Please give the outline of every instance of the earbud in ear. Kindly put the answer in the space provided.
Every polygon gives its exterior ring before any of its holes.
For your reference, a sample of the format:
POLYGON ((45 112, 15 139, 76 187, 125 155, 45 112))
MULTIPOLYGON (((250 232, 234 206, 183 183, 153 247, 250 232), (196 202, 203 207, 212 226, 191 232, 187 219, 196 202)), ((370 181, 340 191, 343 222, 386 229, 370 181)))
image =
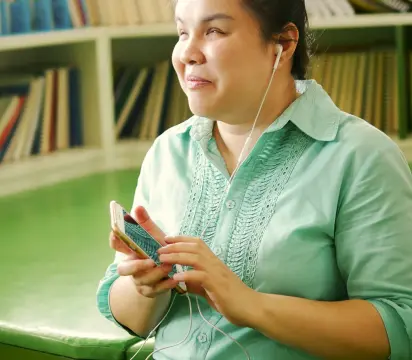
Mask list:
POLYGON ((277 50, 275 65, 274 63, 273 71, 276 71, 278 67, 281 57, 283 50, 283 46, 280 44, 276 44, 276 52, 277 50))
POLYGON ((276 44, 277 55, 281 55, 281 54, 283 50, 283 46, 280 44, 276 44))

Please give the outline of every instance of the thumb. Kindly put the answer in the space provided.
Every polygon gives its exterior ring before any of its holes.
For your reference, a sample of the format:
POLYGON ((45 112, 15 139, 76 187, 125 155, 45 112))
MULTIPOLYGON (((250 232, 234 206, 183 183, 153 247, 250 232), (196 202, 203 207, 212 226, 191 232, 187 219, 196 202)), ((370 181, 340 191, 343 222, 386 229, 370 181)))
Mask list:
POLYGON ((137 206, 134 210, 134 212, 135 218, 138 224, 143 227, 143 229, 147 231, 151 236, 161 244, 163 245, 167 245, 164 239, 166 235, 156 224, 150 217, 146 209, 142 206, 137 206))

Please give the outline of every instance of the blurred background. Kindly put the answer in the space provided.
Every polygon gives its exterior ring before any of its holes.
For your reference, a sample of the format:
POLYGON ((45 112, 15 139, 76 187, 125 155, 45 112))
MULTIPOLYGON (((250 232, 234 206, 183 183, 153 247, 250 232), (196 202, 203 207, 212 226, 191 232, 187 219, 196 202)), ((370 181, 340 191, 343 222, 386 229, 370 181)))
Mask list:
MULTIPOLYGON (((154 138, 168 128, 190 117, 191 113, 169 60, 176 38, 172 7, 168 0, 0 0, 0 196, 102 171, 138 166, 154 138)), ((412 2, 408 0, 306 0, 312 43, 312 55, 308 78, 313 78, 321 83, 341 109, 359 116, 402 143, 412 131, 411 111, 412 19, 412 2)))
MULTIPOLYGON (((131 357, 131 345, 136 341, 101 317, 96 311, 94 294, 99 280, 114 257, 107 243, 110 229, 109 200, 116 200, 130 209, 141 162, 154 139, 165 130, 187 119, 191 114, 170 62, 171 51, 177 39, 170 0, 0 0, 0 274, 0 356, 5 359, 53 359, 45 356, 62 356, 66 359, 122 359, 131 357)), ((312 54, 308 77, 319 81, 341 109, 365 119, 397 142, 408 161, 412 164, 412 91, 412 0, 306 0, 312 41, 312 54)))

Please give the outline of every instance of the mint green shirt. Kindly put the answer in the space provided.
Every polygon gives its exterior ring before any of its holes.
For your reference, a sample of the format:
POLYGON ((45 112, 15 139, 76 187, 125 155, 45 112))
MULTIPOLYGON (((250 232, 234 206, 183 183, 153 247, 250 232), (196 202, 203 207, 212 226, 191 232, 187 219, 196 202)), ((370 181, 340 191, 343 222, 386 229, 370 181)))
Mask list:
MULTIPOLYGON (((373 304, 382 317, 390 342, 392 360, 412 359, 412 177, 404 156, 393 141, 363 120, 339 110, 319 84, 312 80, 297 82, 298 89, 302 94, 265 132, 246 161, 240 168, 220 209, 217 208, 229 177, 224 161, 212 136, 213 121, 195 116, 158 137, 144 159, 133 203, 145 206, 156 223, 168 234, 181 234, 198 237, 212 214, 218 211, 203 239, 218 257, 249 286, 259 292, 285 295, 323 301, 337 301, 351 299, 363 299, 373 304)), ((244 359, 244 355, 237 345, 202 320, 192 296, 193 324, 189 337, 182 345, 157 353, 154 359, 205 359, 209 360, 244 359)), ((284 345, 252 329, 234 326, 200 299, 201 308, 206 319, 239 341, 255 360, 277 359, 282 360, 316 359, 307 353, 284 345)), ((184 339, 190 324, 187 297, 178 296, 169 315, 156 334, 155 349, 175 344, 184 339)), ((98 289, 98 307, 102 314, 118 325, 111 313, 108 300, 109 289, 117 277, 116 268, 117 257, 109 267, 98 289)))

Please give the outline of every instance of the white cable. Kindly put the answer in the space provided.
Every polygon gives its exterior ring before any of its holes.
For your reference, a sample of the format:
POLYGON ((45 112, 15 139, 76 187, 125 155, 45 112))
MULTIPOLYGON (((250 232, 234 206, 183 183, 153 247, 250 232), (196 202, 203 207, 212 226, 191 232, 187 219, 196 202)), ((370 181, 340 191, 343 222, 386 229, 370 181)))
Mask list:
POLYGON ((167 317, 173 305, 177 295, 175 292, 175 294, 170 305, 168 310, 164 316, 161 320, 156 326, 149 334, 146 338, 146 339, 137 351, 130 360, 133 360, 138 354, 146 344, 149 339, 151 338, 154 333, 167 317))
POLYGON ((244 353, 247 359, 249 360, 251 359, 249 354, 247 350, 235 339, 231 336, 216 326, 210 323, 204 316, 201 311, 200 306, 198 301, 198 297, 196 296, 197 307, 200 315, 204 321, 216 330, 218 331, 230 339, 239 346, 244 353))
MULTIPOLYGON (((267 87, 263 98, 256 116, 251 130, 243 146, 235 169, 229 179, 223 195, 218 205, 217 209, 220 209, 222 202, 226 195, 236 174, 240 167, 246 159, 242 160, 244 151, 246 150, 248 144, 252 137, 252 135, 263 107, 265 101, 270 88, 273 81, 274 75, 278 67, 282 52, 283 48, 279 45, 277 57, 272 73, 270 81, 267 87)), ((209 322, 202 314, 198 300, 197 296, 196 298, 197 306, 199 313, 204 321, 213 328, 229 338, 235 343, 239 346, 244 353, 247 359, 250 360, 250 356, 246 349, 236 340, 228 334, 209 322)), ((202 239, 211 221, 215 217, 209 217, 209 220, 201 234, 200 238, 202 239)), ((217 210, 215 213, 218 214, 217 210)))
POLYGON ((182 344, 186 341, 190 334, 192 326, 192 314, 193 316, 192 310, 192 306, 190 298, 188 293, 186 292, 185 294, 188 300, 189 304, 190 319, 190 323, 188 331, 185 338, 177 344, 165 347, 154 351, 150 354, 147 356, 145 360, 147 360, 153 355, 158 352, 168 349, 178 346, 182 344))
MULTIPOLYGON (((267 87, 263 98, 256 116, 251 130, 242 148, 242 150, 237 162, 235 169, 229 179, 223 195, 217 208, 220 209, 222 202, 230 188, 232 182, 238 170, 245 160, 242 160, 243 154, 251 138, 261 112, 268 93, 270 88, 273 81, 274 75, 278 67, 282 52, 282 47, 280 47, 278 53, 278 54, 272 73, 270 81, 267 87)), ((213 217, 210 217, 204 229, 201 234, 200 238, 204 238, 203 237, 213 217)))

